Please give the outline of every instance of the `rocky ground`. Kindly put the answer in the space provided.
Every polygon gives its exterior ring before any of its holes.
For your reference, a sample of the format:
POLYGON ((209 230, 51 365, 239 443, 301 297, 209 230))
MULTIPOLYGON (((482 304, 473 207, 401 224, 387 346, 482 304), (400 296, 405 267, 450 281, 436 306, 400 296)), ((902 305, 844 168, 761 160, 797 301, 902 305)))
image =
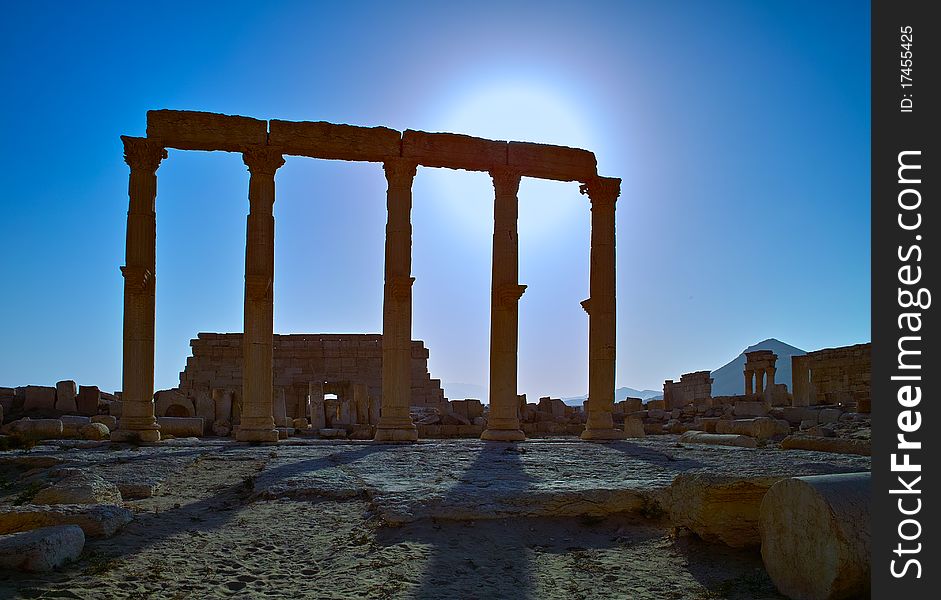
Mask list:
POLYGON ((596 445, 569 438, 533 440, 518 445, 488 444, 475 440, 433 440, 411 445, 376 445, 368 442, 292 440, 273 446, 250 446, 227 441, 173 440, 149 447, 73 441, 46 442, 28 452, 0 452, 0 512, 14 506, 27 507, 57 477, 76 477, 74 469, 94 474, 118 488, 134 519, 111 537, 87 539, 80 559, 52 573, 34 574, 0 571, 0 598, 201 598, 258 596, 292 598, 631 598, 647 599, 780 598, 766 574, 757 548, 734 549, 673 528, 670 516, 673 479, 683 473, 752 477, 773 475, 788 476, 869 470, 869 457, 767 447, 757 449, 679 444, 677 436, 660 436, 596 445))

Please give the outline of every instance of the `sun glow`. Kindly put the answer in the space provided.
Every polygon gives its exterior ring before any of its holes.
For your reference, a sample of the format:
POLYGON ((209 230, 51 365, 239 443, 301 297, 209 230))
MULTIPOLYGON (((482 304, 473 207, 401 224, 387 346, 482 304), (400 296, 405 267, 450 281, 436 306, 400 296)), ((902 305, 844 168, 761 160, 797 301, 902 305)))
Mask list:
MULTIPOLYGON (((576 105, 563 96, 543 86, 516 83, 489 86, 459 97, 439 121, 441 130, 498 140, 525 141, 577 147, 591 150, 591 134, 576 105)), ((520 189, 521 217, 519 225, 521 234, 536 238, 556 232, 566 223, 575 211, 586 210, 574 184, 524 178, 520 189), (522 218, 528 200, 538 199, 538 211, 530 211, 522 218)), ((488 177, 456 177, 445 169, 428 169, 422 175, 440 202, 462 222, 462 230, 474 236, 492 231, 492 212, 483 208, 492 205, 493 191, 488 177)))

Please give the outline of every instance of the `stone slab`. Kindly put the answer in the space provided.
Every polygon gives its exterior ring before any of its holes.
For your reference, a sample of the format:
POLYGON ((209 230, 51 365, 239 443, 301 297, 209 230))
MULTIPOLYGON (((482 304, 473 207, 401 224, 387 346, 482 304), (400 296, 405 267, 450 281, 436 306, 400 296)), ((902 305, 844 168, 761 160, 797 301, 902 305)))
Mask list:
POLYGON ((299 122, 276 120, 271 120, 269 124, 270 132, 269 143, 280 148, 286 154, 306 156, 323 159, 381 162, 400 155, 401 135, 398 131, 384 127, 365 127, 324 122, 299 122))
POLYGON ((584 181, 597 176, 597 163, 594 153, 585 150, 561 146, 523 142, 510 141, 508 145, 508 166, 519 169, 525 176, 565 181, 584 181))
POLYGON ((424 166, 483 171, 488 171, 496 167, 507 166, 507 142, 490 140, 461 134, 445 133, 432 133, 406 129, 402 137, 402 157, 415 159, 424 166))
POLYGON ((186 150, 217 150, 239 152, 249 145, 266 145, 268 134, 266 121, 247 117, 195 111, 161 110, 153 110, 147 112, 147 137, 159 140, 165 147, 186 150))

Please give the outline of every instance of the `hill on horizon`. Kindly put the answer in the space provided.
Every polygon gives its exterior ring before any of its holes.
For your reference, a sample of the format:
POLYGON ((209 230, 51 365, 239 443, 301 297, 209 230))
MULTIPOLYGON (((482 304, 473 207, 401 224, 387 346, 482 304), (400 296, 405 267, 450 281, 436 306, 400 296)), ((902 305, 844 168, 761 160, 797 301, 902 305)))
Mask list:
POLYGON ((786 384, 791 392, 792 375, 791 370, 791 356, 806 354, 806 351, 790 345, 774 338, 769 338, 746 348, 733 360, 712 372, 713 383, 712 390, 712 396, 719 396, 738 395, 744 393, 744 384, 743 371, 746 360, 745 353, 757 350, 772 350, 777 356, 775 382, 786 384))

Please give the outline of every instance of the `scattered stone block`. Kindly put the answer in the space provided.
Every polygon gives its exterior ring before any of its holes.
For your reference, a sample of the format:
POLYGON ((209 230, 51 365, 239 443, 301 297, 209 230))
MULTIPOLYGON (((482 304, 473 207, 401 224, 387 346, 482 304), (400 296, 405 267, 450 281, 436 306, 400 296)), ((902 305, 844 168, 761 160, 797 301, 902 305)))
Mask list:
POLYGON ((78 558, 83 550, 85 539, 82 529, 75 525, 62 525, 64 526, 46 527, 0 537, 0 568, 29 572, 48 572, 78 558))
POLYGON ((55 410, 56 390, 54 387, 29 385, 25 389, 25 394, 23 408, 24 411, 35 411, 50 412, 55 410))
POLYGON ((670 517, 674 527, 689 529, 707 542, 719 542, 735 548, 753 547, 760 545, 759 520, 761 503, 766 491, 782 477, 750 477, 697 473, 677 475, 670 488, 670 517))
POLYGON ((797 434, 786 437, 781 443, 781 449, 795 449, 848 454, 854 454, 867 456, 871 455, 871 448, 869 440, 859 439, 818 437, 797 434))
POLYGON ((645 437, 645 426, 640 418, 628 416, 624 421, 624 431, 627 438, 641 438, 645 437))
MULTIPOLYGON (((104 538, 111 537, 122 527, 131 521, 133 517, 131 511, 119 506, 108 504, 68 504, 46 505, 27 504, 19 506, 9 506, 0 508, 0 534, 7 534, 31 530, 35 528, 65 525, 78 525, 87 537, 96 538, 104 538)), ((132 499, 126 495, 122 492, 122 498, 132 499)))
POLYGON ((78 435, 81 439, 88 440, 94 440, 98 441, 102 440, 106 440, 110 438, 110 431, 108 427, 102 423, 95 422, 97 423, 89 423, 83 426, 79 430, 78 435))
POLYGON ((60 504, 119 504, 122 500, 120 492, 116 486, 93 473, 71 468, 63 468, 53 475, 60 478, 49 486, 38 491, 32 499, 32 503, 49 505, 60 504))
POLYGON ((781 593, 791 598, 822 600, 867 597, 870 592, 870 507, 871 481, 870 472, 800 477, 785 479, 774 484, 765 495, 760 511, 761 554, 767 573, 781 593))
POLYGON ((229 420, 225 419, 215 420, 212 427, 213 434, 220 437, 226 437, 230 435, 232 431, 232 426, 229 420))
POLYGON ((111 431, 115 430, 117 427, 117 418, 112 415, 97 415, 90 417, 90 423, 100 423, 104 425, 111 431))
POLYGON ((146 483, 127 482, 116 484, 121 494, 122 498, 126 501, 143 499, 152 497, 156 492, 159 487, 159 483, 146 483))
POLYGON ((82 427, 91 423, 90 417, 77 415, 64 415, 59 418, 63 425, 63 430, 62 437, 71 438, 79 437, 79 433, 82 427))
POLYGON ((56 387, 56 398, 55 409, 61 412, 69 413, 73 413, 77 411, 76 397, 78 392, 75 381, 70 380, 58 381, 56 387))
POLYGON ((155 416, 159 418, 162 417, 196 417, 194 402, 176 389, 169 390, 160 390, 155 393, 155 416))
POLYGON ((36 440, 51 439, 56 439, 62 437, 63 433, 63 425, 61 420, 57 419, 35 419, 23 418, 7 424, 3 426, 3 432, 8 434, 26 439, 36 440))
POLYGON ((766 417, 769 413, 769 407, 765 402, 759 401, 738 401, 734 403, 733 410, 733 414, 737 417, 766 417))
POLYGON ((829 408, 827 409, 822 409, 818 411, 818 424, 826 424, 838 422, 842 412, 841 410, 829 408))
POLYGON ((347 432, 345 429, 333 428, 322 428, 317 432, 321 438, 328 439, 345 439, 347 436, 347 432))
POLYGON ((204 428, 203 419, 200 417, 158 417, 157 422, 160 427, 161 435, 171 435, 177 438, 184 437, 200 437, 203 433, 204 428))
MULTIPOLYGON (((215 420, 216 416, 215 403, 209 394, 201 392, 196 394, 195 407, 195 416, 199 417, 203 419, 204 427, 210 427, 215 420)), ((202 432, 205 436, 206 431, 202 432)))
POLYGON ((98 413, 98 408, 100 401, 100 389, 96 386, 80 386, 78 395, 76 399, 77 411, 80 415, 90 416, 98 413))
POLYGON ((294 418, 293 421, 293 427, 297 430, 302 431, 306 431, 310 427, 306 418, 294 418))

